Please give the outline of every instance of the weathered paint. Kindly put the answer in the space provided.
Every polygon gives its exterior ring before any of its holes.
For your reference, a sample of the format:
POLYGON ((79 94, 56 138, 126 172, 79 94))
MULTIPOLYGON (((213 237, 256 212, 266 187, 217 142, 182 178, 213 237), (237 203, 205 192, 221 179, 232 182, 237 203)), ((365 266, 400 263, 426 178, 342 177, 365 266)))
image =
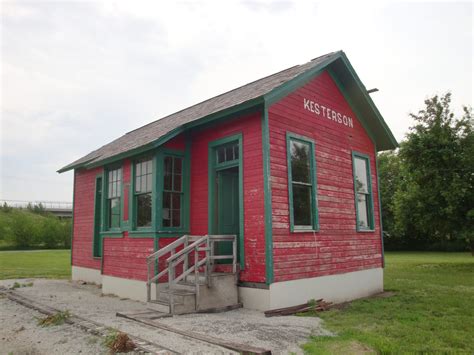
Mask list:
POLYGON ((94 258, 93 253, 94 219, 94 211, 95 183, 97 174, 102 174, 103 168, 90 169, 92 170, 80 169, 75 171, 74 184, 74 201, 73 218, 74 222, 73 227, 72 254, 72 265, 88 268, 99 269, 101 264, 100 259, 94 258))
POLYGON ((270 160, 272 205, 272 225, 274 272, 275 282, 350 272, 365 269, 381 267, 381 253, 379 213, 375 165, 374 144, 329 73, 323 71, 318 76, 269 107, 270 160), (317 193, 320 231, 314 232, 290 232, 286 136, 287 132, 301 135, 315 140, 315 153, 317 169, 317 193), (370 156, 371 173, 373 184, 375 232, 357 232, 354 202, 354 192, 351 153, 354 150, 370 156), (332 119, 332 113, 329 117, 319 116, 304 107, 305 98, 329 107, 336 112, 336 120, 332 119), (337 123, 337 113, 353 118, 353 126, 337 123))
POLYGON ((209 143, 215 140, 238 134, 242 134, 243 150, 242 162, 243 166, 243 178, 244 200, 243 205, 245 223, 244 228, 245 242, 244 240, 245 270, 240 273, 240 281, 257 282, 265 282, 265 253, 264 220, 263 169, 262 147, 261 112, 256 112, 202 130, 194 131, 190 136, 191 144, 191 234, 203 235, 208 233, 208 149, 209 143))
MULTIPOLYGON (((209 190, 208 150, 210 142, 237 134, 242 136, 244 243, 245 264, 240 276, 240 282, 269 283, 357 271, 381 266, 380 215, 375 163, 375 145, 328 72, 322 72, 316 77, 267 108, 246 112, 224 121, 179 134, 165 144, 163 149, 180 150, 190 155, 190 233, 196 235, 208 234, 208 206, 209 190), (289 222, 288 183, 286 136, 288 132, 314 139, 317 170, 317 192, 319 223, 319 232, 291 232, 289 222), (351 151, 356 151, 369 155, 373 188, 375 232, 356 232, 351 151), (305 99, 331 108, 337 116, 322 117, 304 107, 305 99), (352 118, 351 125, 337 123, 338 113, 352 118), (269 220, 265 220, 265 209, 270 211, 269 220)), ((101 270, 104 275, 146 281, 146 256, 174 240, 176 233, 163 234, 156 230, 142 234, 130 231, 129 214, 132 159, 123 159, 122 231, 117 233, 104 233, 102 261, 92 258, 95 181, 96 175, 102 172, 102 168, 75 171, 73 265, 101 270)))

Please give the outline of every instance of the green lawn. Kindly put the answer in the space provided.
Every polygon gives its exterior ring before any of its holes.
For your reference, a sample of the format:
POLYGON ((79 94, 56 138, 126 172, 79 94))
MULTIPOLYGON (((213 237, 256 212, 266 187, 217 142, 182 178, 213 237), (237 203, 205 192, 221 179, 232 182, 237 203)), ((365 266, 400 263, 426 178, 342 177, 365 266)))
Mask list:
POLYGON ((474 353, 474 257, 467 253, 417 253, 413 252, 397 253, 386 253, 385 290, 395 292, 394 296, 387 298, 377 298, 352 302, 348 308, 317 313, 324 320, 326 328, 337 333, 337 337, 312 337, 308 343, 303 346, 307 353, 319 354, 376 352, 404 353, 411 352, 443 352, 474 353))
POLYGON ((0 279, 25 278, 35 277, 52 278, 67 278, 71 276, 70 257, 70 250, 39 250, 35 251, 0 251, 0 279))

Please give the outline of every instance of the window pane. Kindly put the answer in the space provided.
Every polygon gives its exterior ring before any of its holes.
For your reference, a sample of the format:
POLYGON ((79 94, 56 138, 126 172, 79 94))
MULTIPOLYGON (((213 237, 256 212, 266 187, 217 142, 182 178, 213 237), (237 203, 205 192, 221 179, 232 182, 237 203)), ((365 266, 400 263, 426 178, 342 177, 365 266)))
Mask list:
POLYGON ((368 190, 367 164, 366 159, 356 158, 354 160, 355 180, 356 178, 355 184, 356 192, 366 193, 370 192, 368 190))
POLYGON ((146 176, 146 190, 144 191, 148 192, 151 192, 152 190, 152 175, 151 173, 146 176))
POLYGON ((293 184, 293 209, 294 225, 299 226, 312 226, 311 207, 311 195, 312 187, 308 186, 293 184))
POLYGON ((139 193, 141 192, 141 176, 137 176, 139 177, 136 177, 135 186, 135 190, 138 194, 139 193))
POLYGON ((151 226, 152 212, 152 201, 151 194, 150 193, 137 196, 137 227, 146 227, 151 226))
POLYGON ((234 144, 234 159, 239 159, 239 147, 237 143, 235 146, 234 144))
POLYGON ((217 163, 221 163, 225 162, 225 148, 223 147, 219 147, 217 150, 217 163))
POLYGON ((172 208, 175 209, 180 209, 181 195, 180 193, 173 193, 172 196, 172 208))
POLYGON ((182 158, 174 158, 174 173, 177 174, 181 174, 182 172, 182 158))
POLYGON ((367 228, 369 227, 368 216, 368 204, 367 195, 363 194, 357 194, 357 206, 358 220, 358 224, 359 228, 367 228))
POLYGON ((309 147, 311 145, 295 141, 291 141, 291 152, 291 163, 292 181, 298 182, 311 183, 310 176, 310 151, 309 147))
POLYGON ((165 174, 164 179, 164 189, 167 190, 172 190, 172 176, 169 174, 165 174))
POLYGON ((172 212, 172 227, 180 227, 181 225, 180 216, 181 218, 180 213, 182 211, 173 209, 172 212))
POLYGON ((163 197, 163 198, 162 219, 164 228, 165 227, 169 227, 170 226, 171 214, 171 193, 167 192, 164 192, 163 197))
POLYGON ((226 161, 230 161, 234 160, 233 147, 234 146, 228 146, 224 149, 226 150, 225 156, 226 154, 226 161))
POLYGON ((109 227, 113 228, 117 228, 120 227, 120 199, 116 198, 114 198, 109 200, 109 227))
POLYGON ((152 168, 152 161, 151 159, 146 162, 147 168, 147 173, 151 174, 153 169, 152 168))
POLYGON ((180 192, 181 191, 182 175, 178 174, 174 176, 174 189, 172 190, 180 192))
POLYGON ((167 156, 167 157, 164 158, 164 169, 165 173, 170 174, 171 174, 172 170, 172 165, 173 161, 172 157, 167 156))

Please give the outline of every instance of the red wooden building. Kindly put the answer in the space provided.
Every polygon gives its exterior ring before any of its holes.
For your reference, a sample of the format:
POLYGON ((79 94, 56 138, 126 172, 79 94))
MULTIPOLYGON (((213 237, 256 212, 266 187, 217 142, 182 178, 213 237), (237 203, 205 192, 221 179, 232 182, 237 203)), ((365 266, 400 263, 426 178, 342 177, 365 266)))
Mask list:
POLYGON ((340 51, 328 54, 253 82, 195 105, 134 130, 64 167, 59 172, 74 170, 74 207, 72 257, 72 278, 101 283, 104 292, 141 300, 157 300, 175 312, 186 311, 186 303, 193 303, 195 308, 219 307, 241 302, 247 308, 266 309, 299 304, 313 298, 343 301, 369 295, 383 290, 383 245, 376 160, 376 152, 395 148, 397 143, 344 53, 340 51))

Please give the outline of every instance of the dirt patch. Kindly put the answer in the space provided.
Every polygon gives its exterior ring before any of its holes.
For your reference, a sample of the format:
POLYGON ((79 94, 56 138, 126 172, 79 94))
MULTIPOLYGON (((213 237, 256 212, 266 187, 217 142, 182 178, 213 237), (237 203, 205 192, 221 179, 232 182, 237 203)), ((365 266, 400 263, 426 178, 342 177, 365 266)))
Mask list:
POLYGON ((378 353, 376 351, 365 345, 356 341, 350 341, 342 343, 335 343, 328 345, 326 350, 332 354, 352 354, 357 355, 374 354, 378 353))

